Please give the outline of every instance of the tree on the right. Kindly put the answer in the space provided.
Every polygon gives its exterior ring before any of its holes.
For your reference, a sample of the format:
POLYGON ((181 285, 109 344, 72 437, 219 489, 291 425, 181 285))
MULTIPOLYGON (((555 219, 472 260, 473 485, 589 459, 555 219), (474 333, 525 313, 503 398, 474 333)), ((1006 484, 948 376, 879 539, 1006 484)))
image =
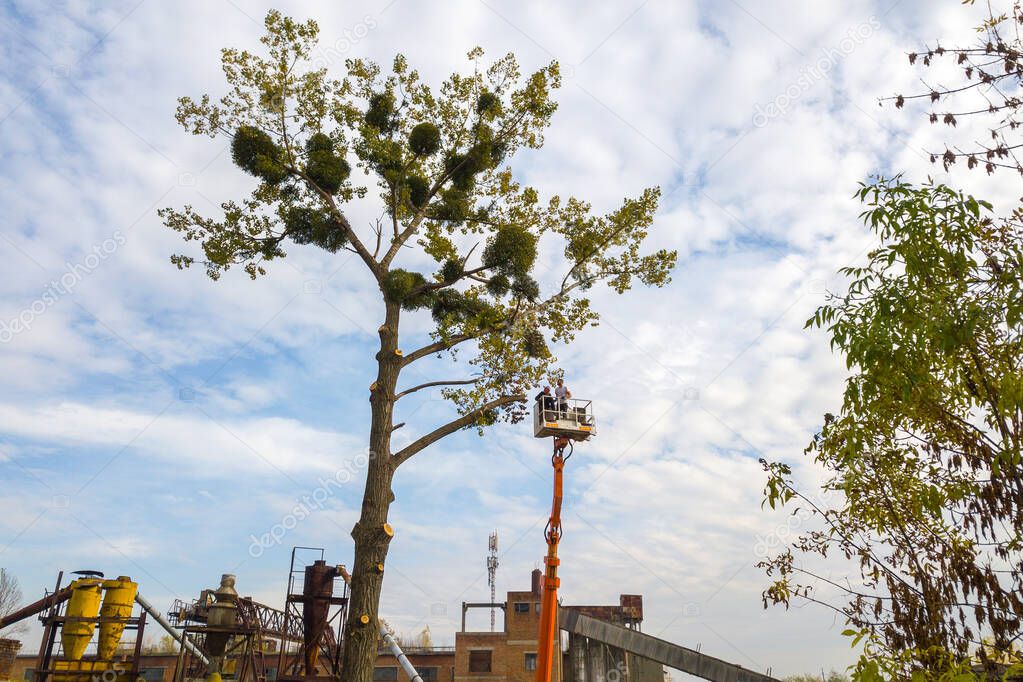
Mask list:
MULTIPOLYGON (((967 121, 985 121, 983 138, 965 143, 946 141, 943 149, 926 150, 932 163, 941 163, 946 171, 958 162, 964 162, 968 169, 983 168, 989 175, 999 168, 1013 169, 1023 175, 1023 163, 1019 155, 1023 142, 1023 92, 1023 41, 1019 32, 1023 26, 1023 3, 1019 0, 987 2, 986 16, 976 30, 977 38, 965 44, 949 46, 938 43, 907 53, 909 64, 922 69, 921 78, 923 87, 917 91, 892 95, 881 100, 901 109, 908 103, 919 101, 929 103, 929 123, 955 129, 967 121), (949 73, 941 68, 949 68, 958 73, 958 81, 944 82, 949 73)), ((963 5, 974 5, 976 0, 962 0, 963 5)))
POLYGON ((839 411, 826 416, 805 451, 825 475, 820 492, 798 485, 789 464, 763 462, 768 474, 764 503, 807 511, 819 521, 780 553, 760 563, 773 581, 764 594, 764 605, 810 601, 835 610, 850 625, 846 633, 865 648, 853 672, 856 679, 955 679, 978 664, 994 670, 997 664, 1023 664, 1023 517, 1023 210, 998 220, 989 204, 941 184, 912 185, 899 178, 864 183, 856 194, 865 207, 861 216, 880 243, 864 260, 839 271, 850 281, 846 293, 831 295, 806 324, 824 330, 849 370, 839 411), (838 557, 854 563, 860 576, 837 579, 818 559, 838 557))

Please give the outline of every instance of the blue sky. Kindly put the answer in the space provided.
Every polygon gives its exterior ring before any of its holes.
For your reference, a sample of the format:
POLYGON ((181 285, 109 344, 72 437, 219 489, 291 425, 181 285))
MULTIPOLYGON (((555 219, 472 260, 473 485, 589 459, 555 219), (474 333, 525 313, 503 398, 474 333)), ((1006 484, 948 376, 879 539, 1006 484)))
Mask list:
MULTIPOLYGON (((478 43, 494 56, 513 50, 528 69, 558 58, 566 77, 546 148, 518 156, 515 172, 546 192, 583 195, 603 210, 655 183, 666 189, 650 244, 679 250, 679 264, 666 290, 637 290, 624 300, 597 290, 602 325, 557 352, 575 395, 594 398, 602 427, 599 439, 578 450, 568 473, 563 581, 566 602, 615 603, 620 591, 646 595, 646 631, 755 668, 784 674, 846 665, 852 657, 837 621, 819 609, 761 610, 758 548, 789 529, 785 516, 761 511, 759 456, 790 461, 808 485, 819 477, 799 456, 823 412, 838 405, 844 369, 821 335, 801 330, 840 266, 856 262, 872 244, 850 195, 871 173, 938 174, 922 155, 940 139, 917 112, 878 108, 876 98, 918 86, 904 53, 936 38, 969 35, 978 15, 954 1, 690 2, 541 3, 476 0, 427 4, 365 1, 337 6, 293 1, 274 5, 292 16, 320 21, 323 62, 338 70, 349 55, 388 61, 399 49, 433 83, 465 65, 464 53, 478 43)), ((156 217, 156 208, 191 203, 204 212, 247 191, 250 179, 231 167, 224 141, 189 137, 172 119, 177 96, 221 92, 220 47, 256 47, 267 4, 240 0, 83 2, 3 4, 0 19, 1 253, 0 326, 0 563, 20 578, 27 599, 39 596, 60 569, 91 568, 134 577, 156 605, 193 596, 230 570, 244 593, 279 604, 291 545, 323 546, 330 561, 350 562, 349 532, 360 504, 371 358, 380 311, 369 280, 353 261, 297 246, 259 282, 233 271, 218 282, 172 268, 167 258, 185 247, 156 217), (254 549, 253 540, 285 524, 303 500, 316 506, 277 543, 254 549), (51 283, 77 272, 56 296, 51 283)), ((449 438, 403 467, 396 481, 395 530, 381 614, 409 634, 428 624, 437 643, 452 642, 462 601, 487 597, 484 558, 488 533, 497 528, 503 544, 498 591, 524 588, 543 553, 542 529, 549 500, 548 445, 532 440, 526 426, 501 425, 482 440, 467 432, 449 438)), ((435 395, 403 403, 401 439, 422 432, 452 413, 435 395)), ((957 176, 954 180, 997 201, 1018 194, 1012 177, 957 176)), ((380 209, 370 202, 351 207, 352 223, 366 226, 380 209)), ((427 320, 408 319, 409 346, 426 332, 427 320)), ((553 279, 559 255, 541 253, 540 272, 553 279)))

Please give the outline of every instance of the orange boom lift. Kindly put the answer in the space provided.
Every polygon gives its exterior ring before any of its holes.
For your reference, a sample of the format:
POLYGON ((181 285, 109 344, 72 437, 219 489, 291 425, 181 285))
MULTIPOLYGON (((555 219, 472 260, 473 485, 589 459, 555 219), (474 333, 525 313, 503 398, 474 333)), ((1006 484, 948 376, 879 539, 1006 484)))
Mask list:
POLYGON ((561 521, 561 510, 563 495, 563 471, 565 462, 564 449, 569 443, 568 438, 555 438, 555 449, 552 461, 554 472, 554 492, 551 515, 545 533, 548 549, 545 561, 545 578, 543 584, 541 615, 539 631, 536 678, 536 682, 550 682, 553 662, 555 627, 557 607, 557 591, 560 584, 557 572, 560 561, 558 557, 558 545, 562 534, 561 521))
POLYGON ((551 682, 555 651, 560 649, 555 643, 558 602, 557 594, 560 583, 558 576, 558 546, 562 536, 561 513, 563 498, 563 474, 565 464, 572 454, 572 441, 585 441, 595 434, 595 422, 590 401, 574 400, 558 404, 544 403, 542 399, 537 404, 534 414, 534 435, 539 438, 553 437, 554 451, 551 459, 554 472, 553 497, 550 518, 545 530, 547 549, 541 606, 536 673, 536 682, 551 682))

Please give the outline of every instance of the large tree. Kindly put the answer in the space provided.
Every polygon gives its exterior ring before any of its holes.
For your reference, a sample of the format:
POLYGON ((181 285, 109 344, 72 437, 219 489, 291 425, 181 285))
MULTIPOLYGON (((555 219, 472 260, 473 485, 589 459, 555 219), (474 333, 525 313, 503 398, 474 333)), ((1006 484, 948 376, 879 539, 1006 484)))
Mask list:
POLYGON ((171 261, 182 269, 201 262, 213 280, 236 264, 255 279, 292 244, 355 254, 378 288, 381 319, 378 351, 366 360, 375 364, 376 378, 370 388, 369 463, 360 519, 352 530, 354 553, 349 621, 346 625, 343 678, 349 682, 369 682, 376 649, 377 610, 391 531, 387 522, 395 470, 426 447, 457 431, 522 418, 525 391, 556 370, 548 342, 567 342, 598 318, 586 293, 600 281, 622 294, 637 281, 659 287, 667 282, 677 254, 664 250, 644 254, 642 247, 656 211, 660 189, 650 187, 605 215, 595 214, 584 199, 551 197, 519 182, 507 162, 522 148, 538 149, 556 107, 551 92, 561 84, 557 62, 523 76, 512 54, 483 66, 481 49, 470 51, 471 71, 450 76, 435 91, 399 54, 388 74, 369 60, 348 59, 341 79, 310 65, 319 29, 314 21, 299 23, 272 10, 266 17, 262 53, 223 49, 222 62, 229 89, 224 97, 181 98, 176 119, 193 134, 230 138, 234 163, 258 181, 249 198, 222 203, 223 214, 207 218, 188 206, 160 211, 167 225, 201 246, 202 255, 174 254, 171 261), (417 391, 440 385, 459 415, 391 451, 398 400, 417 391), (398 387, 403 371, 421 360, 460 349, 474 376, 441 377, 415 385, 398 387), (406 313, 433 317, 431 338, 414 350, 401 344, 400 321, 406 313), (533 270, 539 247, 560 244, 565 266, 555 279, 538 283, 533 270), (352 202, 369 199, 375 185, 385 219, 366 229, 353 225, 348 216, 352 202), (424 258, 433 265, 420 270, 399 268, 399 261, 422 263, 424 258))
POLYGON ((764 463, 770 473, 765 500, 772 506, 785 504, 817 519, 783 552, 761 563, 776 580, 764 594, 765 603, 818 602, 838 611, 867 646, 856 679, 951 679, 975 662, 1023 661, 1023 458, 1023 211, 996 221, 988 204, 939 184, 913 186, 900 180, 880 181, 861 187, 865 221, 882 242, 862 263, 842 270, 850 286, 818 309, 806 326, 826 329, 833 349, 843 355, 850 371, 840 411, 826 416, 806 452, 826 474, 821 491, 798 486, 788 464, 764 463), (819 570, 813 558, 837 557, 855 562, 860 576, 849 581, 819 570), (826 596, 836 590, 845 597, 843 604, 826 596))

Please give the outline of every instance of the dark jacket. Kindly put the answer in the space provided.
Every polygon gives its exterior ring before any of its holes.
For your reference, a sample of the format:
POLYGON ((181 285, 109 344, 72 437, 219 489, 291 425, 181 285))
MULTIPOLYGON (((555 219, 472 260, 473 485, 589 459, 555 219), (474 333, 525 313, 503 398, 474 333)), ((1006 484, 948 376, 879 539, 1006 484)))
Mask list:
POLYGON ((554 396, 551 394, 546 394, 542 391, 533 399, 540 404, 543 410, 547 411, 548 410, 552 411, 556 409, 554 396))

